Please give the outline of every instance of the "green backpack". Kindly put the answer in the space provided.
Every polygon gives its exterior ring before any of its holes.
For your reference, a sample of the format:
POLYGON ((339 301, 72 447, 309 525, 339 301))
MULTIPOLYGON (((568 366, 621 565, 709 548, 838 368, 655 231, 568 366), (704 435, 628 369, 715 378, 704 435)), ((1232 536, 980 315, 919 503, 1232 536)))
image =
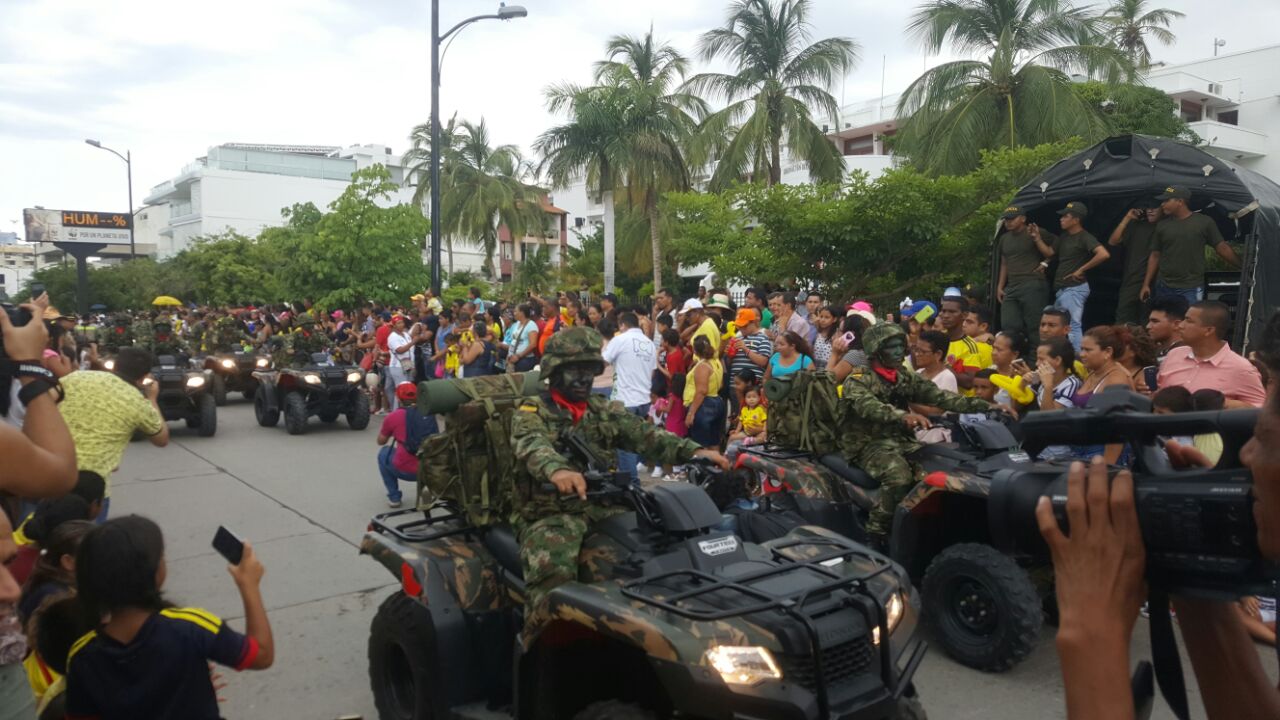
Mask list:
POLYGON ((823 454, 837 451, 839 435, 838 411, 839 397, 835 377, 831 372, 824 370, 804 370, 779 378, 771 378, 763 389, 768 402, 767 434, 769 443, 812 453, 823 454))
POLYGON ((511 434, 511 415, 525 397, 536 394, 541 388, 537 373, 493 375, 454 380, 435 380, 419 383, 417 406, 420 413, 444 415, 444 431, 422 441, 419 451, 418 508, 426 511, 436 501, 447 500, 458 505, 473 525, 481 526, 504 521, 510 509, 509 493, 516 470, 511 434))

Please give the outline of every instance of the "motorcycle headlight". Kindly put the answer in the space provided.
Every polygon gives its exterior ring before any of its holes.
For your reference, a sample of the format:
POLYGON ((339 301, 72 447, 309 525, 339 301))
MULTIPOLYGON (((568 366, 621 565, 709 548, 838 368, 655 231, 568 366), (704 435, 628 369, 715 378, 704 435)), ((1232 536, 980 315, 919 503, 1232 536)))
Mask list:
POLYGON ((187 378, 186 385, 189 388, 199 388, 205 384, 205 378, 200 375, 192 375, 187 378))
POLYGON ((321 377, 317 374, 313 373, 308 373, 303 376, 305 382, 309 384, 320 384, 322 381, 321 377))
POLYGON ((263 357, 258 357, 255 362, 255 366, 258 368, 265 368, 269 366, 270 362, 269 358, 263 357))
POLYGON ((108 359, 103 362, 103 367, 108 371, 114 371, 115 363, 113 359, 108 359))
POLYGON ((765 680, 776 680, 782 678, 782 673, 772 655, 767 648, 754 646, 716 646, 705 652, 706 659, 720 674, 727 684, 752 685, 765 680))
POLYGON ((348 374, 346 378, 349 383, 355 384, 360 382, 362 378, 361 373, 357 371, 353 371, 348 374))
POLYGON ((223 368, 228 369, 234 369, 236 366, 236 362, 232 359, 223 359, 220 361, 223 368))
MULTIPOLYGON (((903 616, 905 607, 905 602, 901 593, 895 591, 892 595, 886 605, 886 622, 889 632, 892 633, 896 626, 901 620, 903 616)), ((873 627, 872 634, 873 643, 878 645, 880 641, 880 627, 873 627)))

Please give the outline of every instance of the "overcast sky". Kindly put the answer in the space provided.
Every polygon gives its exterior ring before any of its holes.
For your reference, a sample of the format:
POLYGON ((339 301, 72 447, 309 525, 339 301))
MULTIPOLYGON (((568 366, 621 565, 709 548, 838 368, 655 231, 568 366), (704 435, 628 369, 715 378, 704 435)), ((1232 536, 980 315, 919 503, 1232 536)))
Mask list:
MULTIPOLYGON (((0 231, 21 230, 21 208, 37 205, 59 209, 118 210, 126 205, 124 163, 84 144, 85 137, 134 155, 134 203, 211 147, 222 142, 339 145, 374 142, 403 152, 410 127, 429 118, 429 0, 113 0, 0 0, 0 231)), ((549 83, 566 80, 586 82, 608 36, 619 33, 642 34, 652 24, 657 35, 692 56, 698 34, 722 22, 725 0, 660 0, 609 2, 594 0, 524 0, 530 17, 506 23, 481 22, 464 30, 443 61, 442 114, 489 121, 494 140, 528 146, 554 119, 543 109, 542 90, 549 83)), ((849 103, 880 95, 883 67, 887 94, 901 90, 930 62, 902 31, 915 3, 898 0, 813 0, 814 37, 851 36, 862 45, 862 63, 833 94, 849 103)), ((1156 3, 1188 14, 1174 25, 1178 45, 1154 50, 1157 59, 1181 63, 1211 55, 1213 38, 1225 38, 1227 53, 1274 43, 1280 8, 1276 0, 1231 0, 1219 3, 1161 0, 1156 3)), ((445 29, 464 17, 495 11, 496 0, 443 0, 440 20, 445 29)))

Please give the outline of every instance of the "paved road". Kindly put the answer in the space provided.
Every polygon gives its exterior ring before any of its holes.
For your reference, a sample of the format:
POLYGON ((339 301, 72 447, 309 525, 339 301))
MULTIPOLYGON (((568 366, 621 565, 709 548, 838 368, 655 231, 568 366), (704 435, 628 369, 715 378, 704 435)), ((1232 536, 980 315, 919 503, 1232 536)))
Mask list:
MULTIPOLYGON (((171 424, 174 441, 164 450, 135 442, 113 480, 112 514, 140 513, 156 519, 165 531, 169 574, 165 592, 174 603, 204 607, 242 626, 240 601, 223 562, 209 546, 217 526, 223 523, 254 543, 267 569, 263 590, 276 638, 276 665, 270 671, 229 676, 224 715, 230 718, 272 718, 323 719, 358 713, 368 720, 376 717, 367 679, 366 636, 375 608, 395 585, 380 565, 357 555, 357 544, 371 515, 386 508, 374 461, 376 425, 362 432, 350 431, 343 422, 328 427, 313 419, 309 434, 292 438, 281 428, 258 428, 250 404, 236 400, 219 411, 219 430, 214 438, 198 438, 179 423, 171 424)), ((926 706, 934 720, 1062 718, 1062 690, 1049 632, 1031 659, 1007 674, 991 675, 969 670, 931 651, 916 678, 926 706)), ((1173 716, 1161 702, 1154 716, 1163 720, 1173 716)), ((1264 653, 1275 677, 1275 656, 1264 653)), ((1140 638, 1134 651, 1149 653, 1140 638)), ((1139 621, 1138 636, 1145 636, 1146 623, 1139 621)))

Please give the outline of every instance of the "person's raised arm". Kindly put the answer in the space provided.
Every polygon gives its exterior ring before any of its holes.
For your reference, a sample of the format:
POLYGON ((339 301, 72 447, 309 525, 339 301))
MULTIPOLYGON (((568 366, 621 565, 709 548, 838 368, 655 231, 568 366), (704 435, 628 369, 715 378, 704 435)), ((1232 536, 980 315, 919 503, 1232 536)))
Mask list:
POLYGON ((1045 241, 1042 236, 1039 226, 1034 224, 1028 224, 1028 231, 1038 251, 1046 259, 1053 257, 1055 255, 1055 251, 1050 243, 1045 241))
POLYGON ((1124 215, 1121 221, 1112 232, 1108 240, 1108 245, 1115 246, 1122 244, 1124 239, 1125 232, 1131 221, 1137 219, 1136 213, 1141 211, 1135 210, 1131 210, 1124 215))
MULTIPOLYGON (((71 434, 56 405, 56 390, 48 390, 31 399, 27 406, 23 429, 19 431, 8 424, 0 423, 0 454, 5 460, 0 466, 0 488, 22 497, 39 498, 60 495, 70 491, 76 482, 76 454, 71 434)), ((5 340, 5 352, 10 360, 39 366, 48 335, 44 323, 36 318, 19 329, 12 325, 6 312, 0 311, 0 330, 5 340)), ((38 381, 30 376, 16 380, 25 388, 38 381)), ((38 305, 28 304, 21 306, 39 318, 38 305)))
POLYGON ((260 585, 265 570, 249 542, 245 541, 243 545, 243 555, 239 565, 229 566, 228 570, 234 579, 241 596, 245 613, 246 635, 257 642, 258 652, 249 664, 247 668, 258 670, 270 668, 274 661, 274 644, 272 632, 261 594, 260 585))

